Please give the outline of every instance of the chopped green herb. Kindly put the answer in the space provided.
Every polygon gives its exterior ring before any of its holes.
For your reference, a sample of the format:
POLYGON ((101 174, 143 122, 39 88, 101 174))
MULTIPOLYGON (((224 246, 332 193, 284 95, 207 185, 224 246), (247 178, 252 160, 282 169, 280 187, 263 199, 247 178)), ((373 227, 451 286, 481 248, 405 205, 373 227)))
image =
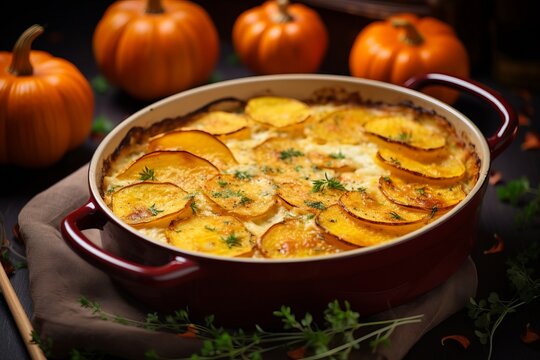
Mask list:
POLYGON ((297 157, 304 156, 304 155, 301 151, 291 148, 280 152, 280 160, 289 160, 293 158, 293 157, 297 157))
POLYGON ((121 185, 110 185, 107 191, 107 195, 108 193, 109 195, 116 191, 117 188, 121 187, 121 185))
POLYGON ((209 231, 216 231, 216 228, 214 227, 210 227, 212 226, 205 225, 204 228, 209 231))
POLYGON ((363 193, 364 193, 368 190, 366 189, 368 188, 361 186, 357 188, 357 191, 363 193))
POLYGON ((197 214, 197 213, 199 209, 197 202, 194 200, 193 200, 190 205, 190 207, 192 211, 193 214, 197 214))
POLYGON ((295 169, 296 172, 300 172, 300 170, 304 167, 301 165, 296 165, 294 169, 295 169))
POLYGON ((228 182, 221 179, 218 179, 218 184, 220 187, 224 187, 228 185, 228 182))
POLYGON ((143 181, 150 180, 155 180, 155 176, 154 169, 150 168, 149 169, 146 165, 143 170, 139 173, 139 179, 143 181))
POLYGON ((314 208, 320 210, 325 210, 326 208, 326 206, 320 201, 315 201, 305 200, 304 203, 308 206, 312 208, 314 208))
POLYGON ((250 180, 253 176, 246 171, 242 171, 236 170, 234 174, 235 178, 242 180, 250 180))
POLYGON ((394 211, 390 211, 392 212, 389 212, 389 214, 393 219, 398 220, 404 220, 404 218, 394 211))
POLYGON ((310 213, 306 215, 306 219, 309 220, 313 219, 315 216, 315 214, 311 213, 310 213))
POLYGON ((382 178, 384 182, 391 183, 392 181, 390 177, 388 176, 383 176, 382 178))
POLYGON ((390 157, 390 162, 393 164, 400 166, 401 164, 401 162, 397 159, 393 157, 390 157))
POLYGON ((243 195, 242 195, 239 202, 240 205, 243 206, 253 202, 253 200, 243 195))
POLYGON ((156 216, 160 213, 164 211, 165 210, 160 210, 155 207, 155 204, 152 204, 148 209, 152 215, 152 216, 156 216))
POLYGON ((398 140, 402 142, 406 143, 410 141, 412 137, 412 134, 408 132, 402 132, 398 134, 397 139, 398 140))
POLYGON ((233 233, 234 234, 231 234, 226 237, 221 237, 221 239, 225 242, 229 249, 230 248, 237 246, 242 246, 241 241, 239 237, 233 233))
POLYGON ((337 153, 330 153, 329 156, 330 158, 337 159, 344 159, 347 157, 340 151, 337 153))
POLYGON ((343 191, 347 191, 344 185, 338 180, 334 177, 330 178, 328 177, 327 173, 325 173, 325 177, 324 179, 320 179, 314 180, 311 182, 313 183, 312 192, 318 192, 322 191, 327 188, 339 190, 343 191))
POLYGON ((436 206, 433 206, 430 211, 430 213, 429 218, 433 218, 439 210, 440 209, 436 206))
POLYGON ((421 196, 425 196, 426 194, 425 187, 423 187, 415 189, 417 193, 421 196))

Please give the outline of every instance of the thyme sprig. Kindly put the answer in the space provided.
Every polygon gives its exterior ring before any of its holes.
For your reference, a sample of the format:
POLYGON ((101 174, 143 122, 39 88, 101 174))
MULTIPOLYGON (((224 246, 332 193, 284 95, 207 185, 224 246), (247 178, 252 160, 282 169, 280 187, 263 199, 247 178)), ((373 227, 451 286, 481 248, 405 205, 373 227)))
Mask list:
POLYGON ((312 188, 312 192, 318 192, 322 191, 327 188, 332 189, 340 190, 342 191, 346 191, 346 189, 344 185, 337 179, 335 177, 329 178, 327 173, 324 174, 325 178, 323 179, 312 180, 313 187, 312 188))
POLYGON ((518 254, 514 257, 507 260, 507 268, 506 273, 511 285, 514 290, 514 294, 510 300, 503 300, 498 293, 494 292, 490 293, 487 299, 476 300, 472 297, 467 305, 469 317, 474 320, 474 324, 476 328, 475 333, 481 343, 488 345, 489 349, 487 360, 492 359, 494 336, 496 331, 507 315, 515 312, 519 308, 540 299, 540 277, 535 276, 532 264, 536 264, 540 255, 540 248, 537 243, 532 243, 528 248, 518 254))
MULTIPOLYGON (((342 307, 337 300, 329 303, 323 315, 325 326, 319 328, 311 314, 306 313, 302 319, 297 319, 290 307, 283 306, 273 314, 281 320, 284 330, 279 332, 267 331, 256 325, 254 331, 249 333, 242 330, 229 330, 216 326, 214 316, 207 316, 203 324, 196 324, 191 321, 187 310, 180 310, 162 318, 156 313, 148 314, 143 321, 127 319, 104 311, 99 304, 82 296, 79 301, 81 306, 90 310, 96 316, 103 320, 111 321, 125 325, 156 331, 165 331, 181 334, 190 334, 203 341, 202 346, 198 353, 193 355, 188 359, 195 360, 226 359, 262 359, 262 354, 280 349, 284 351, 302 348, 305 352, 304 360, 327 359, 347 359, 352 351, 359 348, 361 343, 368 342, 374 352, 380 345, 389 343, 389 338, 395 329, 401 326, 420 322, 423 315, 419 315, 389 320, 360 323, 358 313, 352 310, 346 301, 342 307), (358 329, 374 329, 369 332, 365 331, 358 335, 358 329)), ((150 350, 145 353, 148 358, 159 359, 161 358, 155 350, 150 350)))

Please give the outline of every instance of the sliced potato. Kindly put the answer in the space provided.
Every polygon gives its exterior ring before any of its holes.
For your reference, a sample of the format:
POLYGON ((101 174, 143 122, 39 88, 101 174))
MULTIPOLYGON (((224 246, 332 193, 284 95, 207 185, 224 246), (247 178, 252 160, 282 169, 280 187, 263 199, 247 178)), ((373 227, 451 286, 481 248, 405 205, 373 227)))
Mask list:
POLYGON ((407 182, 396 177, 392 178, 388 177, 381 177, 379 180, 379 187, 382 193, 391 201, 397 204, 405 206, 428 210, 437 209, 445 209, 453 206, 459 203, 466 195, 461 186, 451 185, 438 185, 414 182, 407 182))
POLYGON ((383 227, 370 224, 355 218, 349 214, 339 205, 333 205, 317 215, 316 220, 318 225, 329 233, 346 242, 359 246, 373 246, 390 240, 405 234, 412 230, 406 227, 383 227))
POLYGON ((310 162, 303 151, 299 147, 297 142, 287 138, 274 137, 268 139, 254 148, 255 161, 256 160, 258 164, 263 164, 268 168, 274 169, 273 176, 279 176, 281 174, 292 173, 293 178, 301 167, 306 169, 311 166, 310 162))
POLYGON ((221 111, 212 111, 203 114, 189 121, 184 127, 188 129, 196 129, 203 130, 213 135, 230 135, 246 128, 249 123, 248 119, 244 114, 221 111))
POLYGON ((369 122, 364 125, 365 131, 370 134, 377 136, 388 142, 398 143, 416 149, 430 151, 440 149, 444 147, 446 143, 444 136, 419 123, 411 118, 402 116, 392 116, 378 119, 369 122))
POLYGON ((261 238, 260 249, 264 256, 270 258, 298 258, 337 253, 351 248, 344 244, 340 245, 336 239, 332 239, 319 228, 300 219, 289 219, 282 222, 275 224, 266 231, 261 238))
POLYGON ((262 215, 269 211, 276 203, 276 196, 275 185, 270 179, 263 176, 250 176, 245 174, 241 176, 230 174, 221 174, 209 180, 204 186, 203 190, 206 196, 225 210, 230 213, 244 217, 257 217, 262 215))
POLYGON ((340 198, 339 203, 348 213, 357 218, 373 223, 391 225, 402 225, 416 223, 420 222, 429 215, 424 211, 407 208, 396 204, 390 201, 377 189, 372 191, 368 190, 349 192, 345 194, 340 198))
POLYGON ((171 183, 142 182, 126 186, 113 193, 111 207, 113 212, 128 224, 137 227, 146 227, 167 226, 175 218, 187 216, 191 214, 191 210, 189 206, 191 199, 186 192, 179 187, 171 183))
POLYGON ((189 130, 181 131, 172 131, 151 139, 148 145, 150 151, 163 150, 184 150, 207 160, 221 169, 225 169, 230 166, 234 166, 237 162, 229 148, 218 139, 206 132, 198 130, 189 130))
POLYGON ((310 110, 308 105, 298 100, 292 98, 269 96, 265 96, 261 97, 257 97, 249 100, 245 109, 246 114, 250 116, 255 121, 279 128, 299 123, 304 121, 310 116, 310 110))
POLYGON ((332 142, 339 142, 345 144, 358 144, 364 137, 364 130, 363 125, 367 122, 377 117, 377 115, 366 108, 349 108, 330 113, 319 121, 306 129, 306 132, 317 141, 321 143, 332 142))
POLYGON ((255 244, 254 239, 252 235, 239 220, 231 216, 195 216, 174 222, 165 232, 168 242, 181 249, 202 252, 216 255, 229 256, 240 256, 250 252, 255 244))
POLYGON ((122 173, 118 175, 118 179, 124 180, 141 181, 146 180, 164 182, 172 182, 188 192, 194 192, 199 188, 210 178, 218 174, 219 170, 212 164, 208 161, 190 153, 185 151, 155 151, 142 156, 129 166, 122 173))
POLYGON ((464 174, 466 169, 464 165, 460 160, 450 156, 439 157, 430 162, 423 161, 419 158, 415 159, 402 153, 383 148, 380 148, 377 154, 379 160, 393 168, 399 169, 411 174, 431 179, 440 180, 456 179, 461 178, 464 174))
POLYGON ((311 151, 306 154, 312 164, 320 168, 333 169, 337 171, 350 171, 354 170, 354 162, 340 151, 329 153, 325 153, 318 151, 311 151))
POLYGON ((287 203, 292 206, 312 212, 319 210, 323 210, 332 205, 337 203, 344 192, 340 190, 332 189, 325 189, 319 192, 312 192, 313 186, 312 182, 305 180, 303 181, 299 180, 294 182, 288 182, 280 183, 278 190, 278 195, 287 203))

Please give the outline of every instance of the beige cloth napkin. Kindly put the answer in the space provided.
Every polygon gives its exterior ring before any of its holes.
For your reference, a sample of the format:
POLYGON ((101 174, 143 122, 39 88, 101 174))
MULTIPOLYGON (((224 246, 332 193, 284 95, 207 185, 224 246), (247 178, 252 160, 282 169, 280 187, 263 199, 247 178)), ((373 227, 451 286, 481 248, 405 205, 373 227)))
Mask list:
MULTIPOLYGON (((143 358, 146 350, 155 349, 161 357, 186 357, 198 351, 201 344, 199 340, 180 338, 171 334, 150 331, 101 320, 79 305, 78 299, 83 295, 100 304, 105 311, 132 319, 142 319, 153 309, 146 309, 124 297, 121 290, 115 286, 107 275, 83 260, 66 245, 59 230, 59 224, 67 214, 83 205, 89 197, 87 181, 87 165, 32 199, 19 214, 20 233, 26 245, 30 283, 30 290, 33 303, 33 322, 40 335, 53 339, 53 353, 59 357, 65 356, 72 349, 90 348, 124 358, 135 359, 143 358)), ((476 269, 470 258, 446 283, 409 303, 377 315, 377 319, 392 318, 424 314, 423 322, 399 328, 392 335, 390 347, 381 349, 379 353, 390 360, 401 359, 422 335, 465 305, 467 299, 475 294, 477 283, 476 269)), ((285 359, 284 353, 267 358, 285 359)), ((88 236, 99 236, 99 232, 95 231, 88 236)))

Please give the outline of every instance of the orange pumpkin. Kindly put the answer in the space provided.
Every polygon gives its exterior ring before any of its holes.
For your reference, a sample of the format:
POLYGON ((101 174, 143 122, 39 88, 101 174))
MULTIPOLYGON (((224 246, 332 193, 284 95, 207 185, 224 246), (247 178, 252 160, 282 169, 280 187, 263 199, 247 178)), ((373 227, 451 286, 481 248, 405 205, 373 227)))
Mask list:
POLYGON ((302 4, 291 4, 286 0, 278 0, 276 1, 268 1, 257 7, 247 10, 238 17, 233 28, 233 45, 242 62, 253 71, 260 74, 297 73, 309 73, 317 71, 324 57, 328 43, 328 35, 325 25, 315 11, 302 4))
POLYGON ((55 163, 69 150, 78 146, 84 142, 90 132, 93 117, 94 97, 89 83, 74 65, 67 61, 42 51, 31 51, 31 44, 43 31, 42 26, 34 25, 24 32, 16 43, 12 52, 0 52, 0 164, 15 164, 27 167, 43 167, 55 163))
MULTIPOLYGON (((412 76, 429 72, 442 72, 461 77, 469 77, 469 61, 467 51, 450 26, 432 17, 419 18, 412 14, 398 14, 390 17, 384 21, 377 21, 370 24, 361 31, 355 40, 349 56, 349 67, 352 76, 384 81, 401 85, 412 76)), ((451 104, 457 98, 458 92, 440 87, 426 88, 425 92, 451 104)))
POLYGON ((171 0, 129 0, 116 2, 109 6, 96 28, 93 38, 93 48, 96 61, 103 75, 111 82, 124 90, 133 97, 144 100, 150 100, 160 98, 200 84, 208 79, 218 60, 219 44, 217 31, 210 17, 202 7, 189 1, 171 0))

